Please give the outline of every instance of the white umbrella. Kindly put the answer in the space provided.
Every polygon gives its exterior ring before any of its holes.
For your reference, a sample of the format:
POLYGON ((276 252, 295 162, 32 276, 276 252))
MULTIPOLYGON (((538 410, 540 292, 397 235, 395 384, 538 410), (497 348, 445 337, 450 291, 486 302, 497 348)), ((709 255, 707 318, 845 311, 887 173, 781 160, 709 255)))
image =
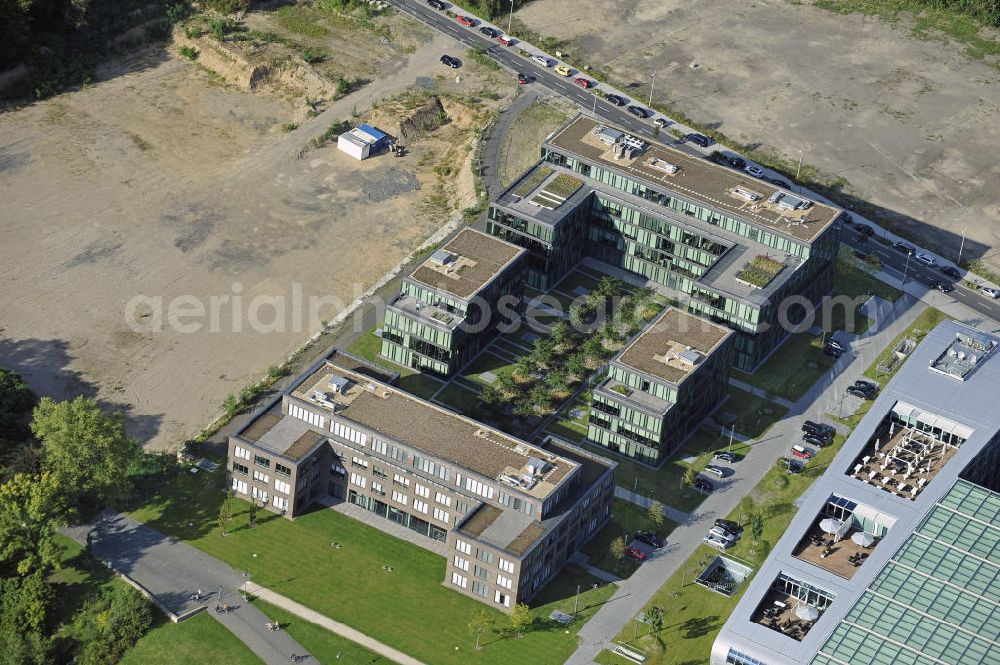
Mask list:
POLYGON ((841 521, 834 518, 826 518, 820 522, 819 526, 825 533, 832 534, 836 534, 842 525, 841 521))
POLYGON ((851 540, 855 543, 863 547, 869 547, 875 542, 875 537, 869 533, 861 531, 852 534, 851 540))
POLYGON ((809 605, 799 605, 795 611, 797 617, 805 621, 811 622, 816 620, 819 615, 819 611, 816 607, 809 605))

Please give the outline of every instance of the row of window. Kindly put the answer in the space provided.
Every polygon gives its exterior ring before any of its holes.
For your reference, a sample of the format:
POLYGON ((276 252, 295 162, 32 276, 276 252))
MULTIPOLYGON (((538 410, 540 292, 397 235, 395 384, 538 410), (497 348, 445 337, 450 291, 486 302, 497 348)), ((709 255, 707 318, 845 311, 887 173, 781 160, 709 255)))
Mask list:
MULTIPOLYGON (((267 504, 268 492, 255 487, 248 487, 248 482, 233 478, 232 489, 240 494, 247 495, 248 491, 252 491, 253 498, 261 501, 267 504)), ((283 511, 288 509, 288 499, 283 497, 274 496, 272 504, 276 509, 283 511)))

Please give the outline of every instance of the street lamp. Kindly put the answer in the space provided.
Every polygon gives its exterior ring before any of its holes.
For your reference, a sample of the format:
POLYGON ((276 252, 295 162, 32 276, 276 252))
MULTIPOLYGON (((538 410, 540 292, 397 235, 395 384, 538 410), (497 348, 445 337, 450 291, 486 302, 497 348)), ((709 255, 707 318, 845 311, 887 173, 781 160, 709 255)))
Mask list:
POLYGON ((658 71, 654 71, 651 75, 651 83, 649 99, 647 106, 652 106, 652 101, 653 91, 655 80, 655 76, 658 71))
POLYGON ((581 585, 577 585, 577 589, 576 594, 574 608, 574 620, 577 616, 578 612, 578 604, 581 585))
POLYGON ((958 254, 958 259, 956 263, 959 268, 961 267, 961 257, 964 249, 964 245, 966 234, 967 229, 963 228, 962 232, 962 236, 959 253, 958 254))
POLYGON ((910 253, 911 252, 907 251, 902 279, 902 284, 904 287, 907 279, 908 267, 910 257, 910 253))
POLYGON ((800 174, 803 157, 803 148, 800 148, 800 156, 799 158, 798 165, 796 173, 796 180, 798 180, 800 174))
POLYGON ((514 9, 514 0, 511 0, 511 7, 509 15, 508 28, 508 35, 510 34, 512 23, 512 16, 514 9))

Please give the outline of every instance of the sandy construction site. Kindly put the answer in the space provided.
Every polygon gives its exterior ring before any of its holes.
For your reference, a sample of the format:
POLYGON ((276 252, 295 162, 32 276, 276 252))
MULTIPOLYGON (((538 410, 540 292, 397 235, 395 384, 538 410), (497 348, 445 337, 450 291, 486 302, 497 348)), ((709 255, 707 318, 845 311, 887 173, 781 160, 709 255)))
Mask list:
POLYGON ((861 14, 837 15, 803 3, 783 0, 623 0, 611 3, 601 0, 538 0, 518 11, 515 16, 539 33, 567 40, 574 63, 592 63, 610 71, 641 104, 646 104, 652 82, 655 99, 674 105, 694 120, 713 127, 735 140, 779 152, 794 166, 802 149, 803 160, 830 178, 845 177, 849 193, 873 204, 901 230, 955 260, 963 228, 968 232, 963 259, 981 257, 995 271, 1000 272, 1000 229, 995 222, 1000 216, 1000 130, 1000 63, 972 60, 963 53, 965 47, 931 33, 919 38, 911 33, 906 19, 895 26, 861 14))
POLYGON ((63 398, 86 393, 127 411, 131 432, 153 448, 173 447, 199 431, 218 413, 223 399, 263 375, 336 313, 336 302, 349 303, 474 200, 470 160, 475 131, 491 108, 507 104, 516 87, 507 76, 467 63, 460 82, 437 59, 454 45, 398 14, 386 20, 394 38, 382 41, 367 33, 333 25, 325 38, 331 58, 345 71, 364 71, 371 82, 340 100, 322 105, 311 119, 300 91, 274 84, 249 93, 221 76, 178 56, 175 48, 150 50, 124 62, 109 63, 102 82, 0 115, 0 362, 25 374, 38 393, 63 398), (427 135, 404 141, 411 152, 401 159, 385 154, 359 163, 336 149, 335 143, 316 148, 310 143, 336 120, 364 121, 368 108, 409 90, 406 100, 441 100, 448 122, 427 135), (490 100, 479 94, 486 88, 508 96, 490 100), (309 297, 322 299, 310 322, 309 297), (414 83, 432 95, 412 93, 414 83))

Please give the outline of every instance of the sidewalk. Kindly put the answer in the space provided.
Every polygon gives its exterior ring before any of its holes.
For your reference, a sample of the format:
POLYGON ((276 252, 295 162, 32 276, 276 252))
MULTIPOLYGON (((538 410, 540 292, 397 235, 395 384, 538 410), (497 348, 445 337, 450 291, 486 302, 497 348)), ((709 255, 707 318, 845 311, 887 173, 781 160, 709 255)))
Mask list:
POLYGON ((424 665, 422 662, 371 638, 364 634, 344 624, 340 623, 266 588, 252 583, 246 583, 241 588, 246 592, 266 602, 288 611, 303 619, 350 640, 401 665, 424 665))
POLYGON ((670 536, 666 547, 656 551, 631 577, 619 583, 618 592, 580 630, 580 645, 567 662, 573 665, 590 665, 597 655, 653 596, 665 581, 675 573, 700 545, 702 538, 716 518, 728 515, 788 450, 790 444, 799 440, 802 420, 822 418, 825 413, 836 411, 844 391, 874 360, 896 335, 908 328, 925 307, 923 303, 909 296, 904 296, 892 306, 890 315, 878 324, 878 330, 867 333, 852 343, 848 352, 835 363, 833 368, 792 405, 787 416, 772 427, 763 438, 751 442, 751 451, 736 467, 737 473, 703 501, 698 511, 682 521, 670 536))

